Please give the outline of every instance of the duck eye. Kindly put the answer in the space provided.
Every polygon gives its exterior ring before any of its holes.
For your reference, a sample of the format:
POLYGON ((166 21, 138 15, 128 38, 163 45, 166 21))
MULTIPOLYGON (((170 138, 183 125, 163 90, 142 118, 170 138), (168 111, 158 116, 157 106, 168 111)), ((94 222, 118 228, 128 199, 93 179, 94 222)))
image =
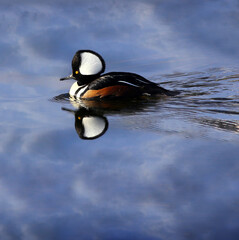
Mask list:
POLYGON ((78 74, 79 72, 80 71, 75 71, 75 74, 78 74))

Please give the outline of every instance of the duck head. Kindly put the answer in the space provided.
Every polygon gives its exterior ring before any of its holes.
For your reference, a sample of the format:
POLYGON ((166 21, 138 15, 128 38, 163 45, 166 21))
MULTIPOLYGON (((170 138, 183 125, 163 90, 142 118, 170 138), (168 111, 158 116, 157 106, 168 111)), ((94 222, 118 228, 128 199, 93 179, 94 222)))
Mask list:
POLYGON ((61 81, 70 79, 74 79, 75 80, 81 84, 86 84, 99 77, 105 70, 105 62, 103 58, 97 53, 91 50, 80 50, 75 53, 75 54, 72 60, 72 74, 66 77, 60 79, 61 81))

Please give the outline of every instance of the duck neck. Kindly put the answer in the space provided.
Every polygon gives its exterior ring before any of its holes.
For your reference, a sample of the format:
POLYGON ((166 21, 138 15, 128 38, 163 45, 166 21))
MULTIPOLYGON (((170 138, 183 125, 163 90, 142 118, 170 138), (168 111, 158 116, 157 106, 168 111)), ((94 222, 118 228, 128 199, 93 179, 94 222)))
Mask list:
POLYGON ((94 74, 96 75, 82 75, 77 78, 76 79, 78 83, 79 87, 80 86, 87 84, 88 84, 93 81, 99 77, 101 76, 98 74, 94 74))

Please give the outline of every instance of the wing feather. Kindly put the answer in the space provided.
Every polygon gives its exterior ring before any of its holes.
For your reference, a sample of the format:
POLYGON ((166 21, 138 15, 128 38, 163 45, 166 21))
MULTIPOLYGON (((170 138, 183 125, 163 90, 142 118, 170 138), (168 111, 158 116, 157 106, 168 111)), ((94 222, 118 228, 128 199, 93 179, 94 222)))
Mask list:
POLYGON ((131 86, 137 88, 153 88, 158 87, 158 85, 144 78, 139 75, 133 73, 121 72, 112 72, 103 75, 91 82, 89 86, 89 89, 95 90, 100 89, 106 87, 117 85, 124 85, 131 86))

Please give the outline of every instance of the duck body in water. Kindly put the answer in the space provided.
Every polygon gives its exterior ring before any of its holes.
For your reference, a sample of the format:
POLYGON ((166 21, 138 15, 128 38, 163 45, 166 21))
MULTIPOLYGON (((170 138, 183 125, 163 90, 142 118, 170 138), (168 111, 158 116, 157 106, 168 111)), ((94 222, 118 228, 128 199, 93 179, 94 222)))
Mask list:
POLYGON ((103 58, 97 53, 93 51, 89 50, 78 50, 74 56, 72 62, 72 74, 67 77, 59 79, 64 80, 72 79, 77 80, 71 87, 69 92, 70 96, 80 99, 124 98, 128 98, 144 96, 157 95, 172 96, 177 94, 176 92, 165 89, 161 87, 157 84, 148 80, 141 76, 137 74, 128 72, 111 72, 101 75, 105 70, 105 62, 103 58))

